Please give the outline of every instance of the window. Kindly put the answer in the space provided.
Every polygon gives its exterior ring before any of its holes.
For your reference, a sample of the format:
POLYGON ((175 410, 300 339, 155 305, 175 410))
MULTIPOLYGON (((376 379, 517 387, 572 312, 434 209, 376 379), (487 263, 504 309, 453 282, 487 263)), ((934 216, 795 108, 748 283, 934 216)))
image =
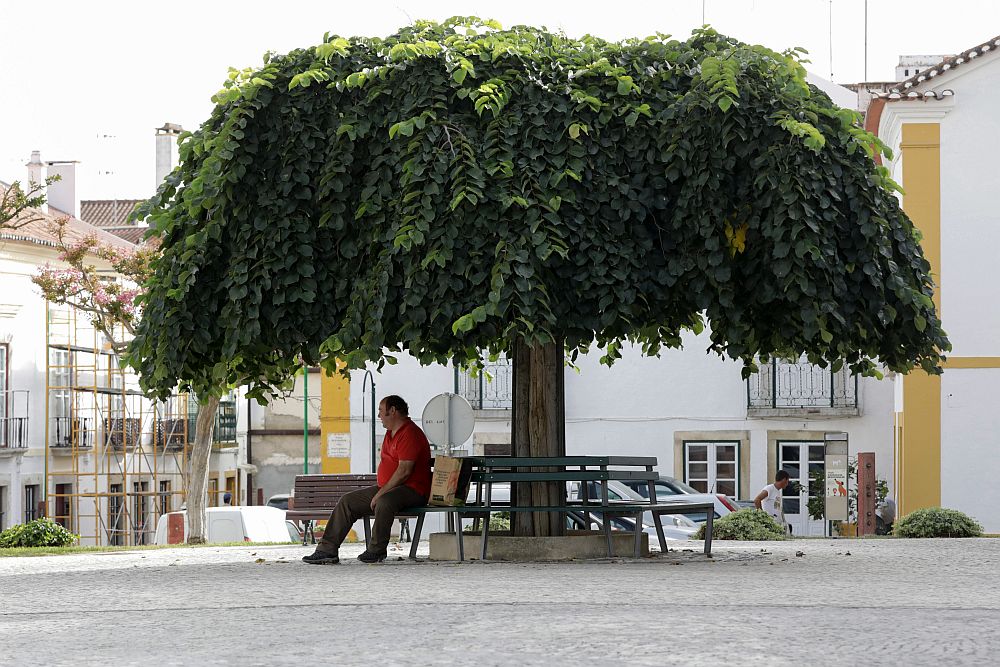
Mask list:
POLYGON ((72 484, 56 484, 54 501, 55 505, 55 513, 54 520, 68 530, 72 531, 73 527, 71 506, 72 484))
POLYGON ((124 507, 123 497, 124 493, 124 486, 121 484, 111 484, 109 487, 109 494, 108 511, 109 515, 108 532, 110 537, 109 542, 112 545, 123 545, 123 530, 122 530, 124 507))
POLYGON ((219 496, 219 483, 217 478, 210 478, 209 480, 207 503, 206 501, 206 506, 210 507, 214 506, 218 506, 219 496))
POLYGON ((50 349, 50 357, 51 413, 53 417, 54 427, 52 445, 59 447, 72 447, 73 432, 71 404, 71 354, 68 350, 50 349))
POLYGON ((171 488, 170 481, 160 481, 159 484, 160 506, 160 514, 164 514, 171 511, 171 488))
POLYGON ((38 504, 40 500, 40 489, 39 485, 24 485, 24 515, 26 523, 38 518, 38 504))
POLYGON ((8 407, 9 403, 8 396, 9 391, 8 380, 8 365, 9 346, 5 343, 0 343, 0 447, 4 447, 8 446, 8 407))
POLYGON ((684 470, 686 483, 701 493, 716 493, 736 497, 739 492, 739 441, 684 441, 684 470))
POLYGON ((133 534, 133 544, 141 545, 147 543, 147 524, 149 509, 148 503, 149 485, 148 481, 133 482, 133 503, 132 512, 133 534))
POLYGON ((6 487, 0 486, 0 531, 5 530, 5 506, 6 494, 7 490, 6 487))

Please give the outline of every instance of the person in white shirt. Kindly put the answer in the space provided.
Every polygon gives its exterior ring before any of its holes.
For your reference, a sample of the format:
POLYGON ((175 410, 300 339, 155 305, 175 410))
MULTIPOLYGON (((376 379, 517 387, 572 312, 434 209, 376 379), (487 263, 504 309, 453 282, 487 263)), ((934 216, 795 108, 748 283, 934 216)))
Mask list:
POLYGON ((782 489, 786 488, 790 482, 790 476, 785 470, 779 470, 775 476, 775 482, 766 486, 754 499, 754 504, 757 509, 761 509, 767 512, 783 529, 787 530, 782 507, 782 497, 781 493, 782 489))

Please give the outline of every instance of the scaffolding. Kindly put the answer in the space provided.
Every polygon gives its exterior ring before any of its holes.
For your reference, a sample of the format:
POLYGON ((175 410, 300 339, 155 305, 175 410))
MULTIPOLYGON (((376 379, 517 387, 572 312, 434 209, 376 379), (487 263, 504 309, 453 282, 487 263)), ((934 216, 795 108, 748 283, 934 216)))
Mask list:
MULTIPOLYGON (((159 516, 183 506, 188 488, 188 458, 194 437, 192 411, 196 402, 183 393, 160 402, 144 396, 135 374, 123 367, 110 341, 93 327, 88 316, 74 308, 48 303, 46 321, 45 514, 81 536, 80 545, 136 545, 152 543, 159 516)), ((124 332, 115 332, 116 341, 125 340, 124 332)))

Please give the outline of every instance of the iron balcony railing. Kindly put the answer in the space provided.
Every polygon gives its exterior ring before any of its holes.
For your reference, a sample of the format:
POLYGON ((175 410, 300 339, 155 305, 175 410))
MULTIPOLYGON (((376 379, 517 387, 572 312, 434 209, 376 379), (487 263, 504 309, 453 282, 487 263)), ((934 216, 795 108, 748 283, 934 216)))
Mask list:
POLYGON ((29 425, 28 412, 29 394, 28 390, 6 390, 0 392, 0 449, 19 449, 28 447, 28 429, 29 425))
POLYGON ((105 437, 105 443, 107 447, 118 450, 135 448, 140 442, 142 425, 140 418, 126 417, 113 417, 104 419, 105 437))
POLYGON ((858 378, 845 366, 835 373, 829 368, 822 368, 802 360, 797 362, 773 360, 769 363, 760 365, 760 371, 747 380, 748 408, 755 409, 858 408, 858 378))
POLYGON ((455 393, 466 398, 474 409, 488 409, 511 410, 513 406, 513 368, 510 360, 502 357, 496 361, 488 361, 484 364, 484 368, 475 375, 472 371, 455 368, 455 393))
POLYGON ((218 410, 216 416, 216 421, 213 439, 215 443, 236 443, 236 426, 237 422, 236 407, 235 401, 229 400, 222 400, 219 404, 218 410))
POLYGON ((53 447, 62 447, 71 448, 74 444, 79 448, 88 448, 93 446, 91 419, 87 418, 63 417, 53 417, 54 427, 53 439, 51 443, 53 447))

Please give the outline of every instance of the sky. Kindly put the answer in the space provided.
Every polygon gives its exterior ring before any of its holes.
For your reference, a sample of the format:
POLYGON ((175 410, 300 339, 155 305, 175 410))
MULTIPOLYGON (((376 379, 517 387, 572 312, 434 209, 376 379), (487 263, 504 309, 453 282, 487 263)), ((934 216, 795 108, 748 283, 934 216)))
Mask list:
MULTIPOLYGON (((694 0, 616 1, 599 0, 411 1, 401 0, 353 2, 306 0, 173 0, 169 2, 86 0, 0 0, 0 177, 1 181, 25 180, 31 150, 40 150, 42 160, 78 160, 78 192, 82 199, 145 198, 154 192, 154 130, 169 121, 193 130, 211 114, 211 96, 219 89, 230 67, 258 66, 265 51, 283 52, 320 43, 325 32, 347 36, 385 36, 416 19, 444 19, 458 14, 498 19, 504 26, 529 23, 576 36, 588 33, 612 40, 661 32, 683 39, 704 21, 724 34, 779 50, 799 45, 810 51, 810 71, 840 83, 862 81, 865 75, 865 0, 694 0)), ((867 80, 892 80, 899 54, 955 54, 1000 34, 1000 2, 989 0, 868 0, 867 80)))

